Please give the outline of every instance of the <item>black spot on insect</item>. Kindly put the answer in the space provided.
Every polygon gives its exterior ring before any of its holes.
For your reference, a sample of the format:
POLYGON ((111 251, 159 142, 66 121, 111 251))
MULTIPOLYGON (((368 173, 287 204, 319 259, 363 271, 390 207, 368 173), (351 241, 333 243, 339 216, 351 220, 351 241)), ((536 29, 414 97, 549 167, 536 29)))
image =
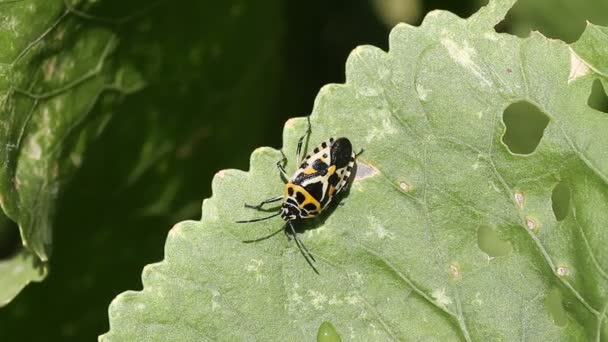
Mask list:
POLYGON ((304 194, 298 191, 297 193, 296 191, 296 201, 300 204, 304 202, 305 198, 304 194))
POLYGON ((315 154, 319 152, 320 151, 318 147, 315 147, 317 148, 313 148, 315 149, 313 150, 315 154))
POLYGON ((316 160, 315 160, 313 164, 313 168, 318 172, 325 174, 326 171, 328 167, 328 165, 322 161, 318 159, 316 160))
POLYGON ((327 148, 327 143, 325 142, 322 143, 322 148, 327 148))
POLYGON ((316 206, 314 204, 310 203, 309 203, 304 206, 304 209, 308 211, 309 213, 315 210, 316 210, 316 206))
POLYGON ((339 176, 335 173, 331 175, 328 180, 328 183, 336 187, 339 180, 339 176))
POLYGON ((304 158, 307 160, 308 158, 309 160, 311 156, 309 155, 308 155, 304 158))
POLYGON ((333 143, 335 139, 332 137, 329 139, 330 143, 333 143))
POLYGON ((311 196, 317 200, 320 200, 323 196, 323 184, 320 182, 313 182, 315 183, 306 184, 305 189, 308 193, 311 196))
POLYGON ((291 198, 287 198, 286 201, 286 203, 292 204, 293 206, 297 206, 298 204, 294 199, 290 197, 291 198))
POLYGON ((306 161, 302 163, 300 167, 302 169, 306 169, 309 165, 306 161))
POLYGON ((351 166, 347 166, 346 170, 349 172, 353 169, 352 168, 351 166))
POLYGON ((293 196, 293 191, 294 193, 293 188, 289 187, 288 190, 288 194, 289 196, 293 196))
POLYGON ((327 154, 322 154, 324 155, 321 157, 326 158, 329 156, 327 154))

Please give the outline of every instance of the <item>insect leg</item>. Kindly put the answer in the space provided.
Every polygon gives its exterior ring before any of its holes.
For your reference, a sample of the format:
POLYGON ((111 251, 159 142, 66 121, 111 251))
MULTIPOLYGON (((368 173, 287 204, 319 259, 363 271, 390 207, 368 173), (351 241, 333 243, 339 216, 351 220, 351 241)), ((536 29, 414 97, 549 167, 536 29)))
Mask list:
POLYGON ((310 120, 310 116, 307 116, 307 120, 308 126, 307 130, 304 135, 300 137, 298 143, 296 151, 296 159, 298 163, 302 161, 302 147, 304 139, 310 136, 311 132, 312 132, 311 127, 310 120))
POLYGON ((268 235, 264 236, 263 237, 250 240, 245 240, 242 242, 246 243, 250 243, 259 242, 270 238, 282 231, 284 231, 284 227, 281 227, 280 229, 268 235))
POLYGON ((288 177, 285 168, 286 162, 287 164, 287 159, 285 155, 281 149, 280 151, 282 155, 282 159, 278 161, 277 161, 276 165, 280 173, 281 178, 286 182, 287 182, 289 178, 288 177))
POLYGON ((362 148, 359 152, 355 154, 355 158, 356 158, 364 152, 365 150, 362 148))
POLYGON ((255 222, 264 220, 269 219, 273 217, 277 216, 281 214, 281 211, 278 211, 278 212, 269 216, 255 219, 248 220, 244 220, 236 221, 236 223, 244 223, 255 222))
POLYGON ((292 221, 288 221, 288 224, 294 237, 295 242, 298 247, 301 254, 302 254, 306 261, 311 267, 315 273, 319 274, 318 270, 316 269, 310 260, 311 259, 316 262, 316 261, 312 255, 309 251, 299 239, 296 234, 295 230, 291 222, 292 221))
POLYGON ((252 205, 245 203, 245 205, 243 205, 247 208, 256 209, 261 209, 264 204, 276 202, 284 198, 283 197, 282 195, 271 198, 267 199, 261 202, 257 205, 252 205))

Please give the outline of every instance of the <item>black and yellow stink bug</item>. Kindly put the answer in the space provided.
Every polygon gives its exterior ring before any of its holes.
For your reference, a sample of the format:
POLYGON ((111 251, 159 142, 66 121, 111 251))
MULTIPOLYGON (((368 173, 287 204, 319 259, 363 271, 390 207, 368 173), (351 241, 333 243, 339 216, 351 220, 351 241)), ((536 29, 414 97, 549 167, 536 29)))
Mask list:
POLYGON ((331 138, 323 142, 318 146, 314 148, 313 153, 301 159, 302 146, 304 138, 311 133, 310 122, 306 134, 299 139, 296 151, 296 157, 300 164, 292 177, 288 179, 284 166, 286 158, 276 163, 282 177, 286 182, 283 195, 277 196, 263 201, 257 205, 244 204, 247 208, 260 209, 266 204, 284 200, 278 212, 270 216, 249 220, 237 221, 237 223, 244 223, 261 221, 280 215, 282 219, 286 221, 286 226, 266 237, 251 241, 258 241, 270 237, 283 230, 287 233, 291 233, 300 251, 308 263, 317 274, 318 272, 309 259, 316 260, 297 236, 293 223, 303 219, 315 218, 328 207, 330 203, 347 189, 357 156, 354 152, 350 140, 344 137, 331 138), (290 232, 286 231, 287 227, 291 228, 290 232))

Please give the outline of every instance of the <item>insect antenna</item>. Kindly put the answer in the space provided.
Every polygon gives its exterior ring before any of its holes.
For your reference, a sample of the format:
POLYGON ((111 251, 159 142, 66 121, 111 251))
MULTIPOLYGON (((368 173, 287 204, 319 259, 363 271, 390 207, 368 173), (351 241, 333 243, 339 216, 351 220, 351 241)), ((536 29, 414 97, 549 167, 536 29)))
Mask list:
POLYGON ((278 211, 278 212, 272 215, 265 217, 254 219, 248 220, 244 220, 236 221, 236 223, 245 223, 256 222, 272 218, 273 217, 277 216, 281 214, 281 211, 278 211))
POLYGON ((299 239, 296 233, 292 223, 291 221, 288 221, 288 224, 294 237, 295 242, 299 249, 299 250, 304 257, 307 262, 311 267, 316 274, 319 274, 318 270, 316 269, 310 260, 311 259, 316 262, 316 261, 312 255, 309 251, 299 239), (306 253, 303 252, 306 251, 306 253))

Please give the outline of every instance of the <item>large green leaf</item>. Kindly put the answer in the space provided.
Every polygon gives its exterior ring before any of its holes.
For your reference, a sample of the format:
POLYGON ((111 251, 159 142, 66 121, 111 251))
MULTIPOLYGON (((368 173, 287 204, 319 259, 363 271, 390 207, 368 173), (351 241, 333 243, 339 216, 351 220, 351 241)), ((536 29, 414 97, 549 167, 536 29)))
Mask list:
MULTIPOLYGON (((263 215, 242 206, 281 193, 282 183, 274 166, 281 153, 265 147, 252 153, 250 172, 227 170, 219 172, 213 180, 213 197, 204 201, 202 220, 178 223, 169 233, 164 260, 143 269, 143 291, 122 293, 110 304, 110 330, 101 340, 312 340, 323 322, 328 320, 345 340, 599 340, 607 335, 608 281, 607 225, 608 219, 608 117, 586 105, 592 82, 599 75, 583 68, 567 44, 535 33, 525 39, 497 33, 493 29, 514 2, 495 0, 467 20, 441 10, 429 13, 420 28, 400 24, 391 32, 389 53, 370 46, 354 49, 346 65, 346 84, 325 86, 318 95, 311 119, 313 132, 310 140, 313 144, 331 136, 346 136, 365 151, 359 158, 357 176, 347 197, 330 214, 303 227, 302 239, 316 257, 320 276, 309 268, 295 246, 280 235, 251 245, 241 242, 266 235, 284 224, 278 218, 242 226, 233 221, 263 215), (505 112, 519 111, 519 119, 534 121, 538 136, 518 151, 505 112)), ((288 120, 284 133, 284 151, 290 156, 289 169, 296 167, 292 154, 298 137, 305 131, 305 119, 288 120)))

